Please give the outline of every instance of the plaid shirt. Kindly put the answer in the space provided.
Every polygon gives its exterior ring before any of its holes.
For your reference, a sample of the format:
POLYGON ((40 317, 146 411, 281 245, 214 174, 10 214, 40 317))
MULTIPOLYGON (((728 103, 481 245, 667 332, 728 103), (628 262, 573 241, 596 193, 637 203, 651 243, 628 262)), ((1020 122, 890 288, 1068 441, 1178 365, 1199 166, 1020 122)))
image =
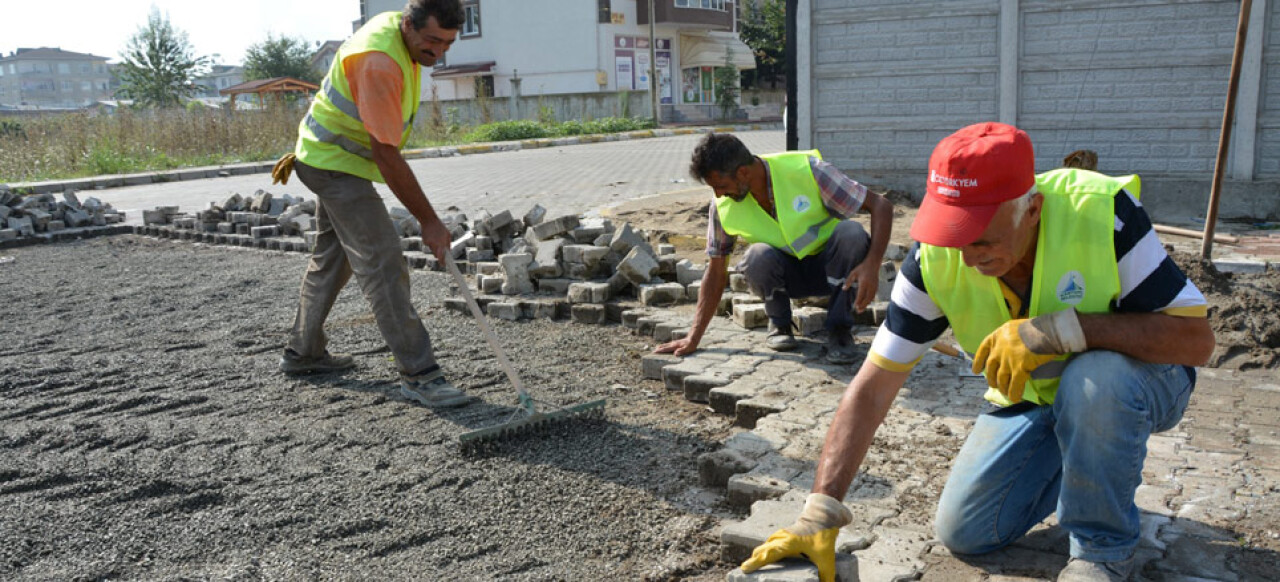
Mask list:
MULTIPOLYGON (((810 167, 821 193, 822 204, 832 215, 844 220, 853 217, 863 205, 868 191, 865 186, 848 177, 833 165, 815 157, 810 157, 810 167)), ((731 255, 737 237, 727 234, 720 225, 714 197, 710 204, 706 252, 711 257, 731 255)), ((769 166, 765 163, 766 183, 772 184, 769 172, 769 166)))

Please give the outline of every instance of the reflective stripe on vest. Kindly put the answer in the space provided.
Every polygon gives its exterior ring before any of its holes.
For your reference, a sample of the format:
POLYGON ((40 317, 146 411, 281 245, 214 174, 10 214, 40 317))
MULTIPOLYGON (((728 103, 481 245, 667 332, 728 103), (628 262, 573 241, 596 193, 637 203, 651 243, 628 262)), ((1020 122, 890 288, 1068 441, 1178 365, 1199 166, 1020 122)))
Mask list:
POLYGON ((759 156, 768 167, 770 184, 774 200, 776 219, 763 210, 752 195, 738 202, 726 196, 715 199, 716 210, 722 229, 728 234, 741 237, 752 243, 764 243, 789 255, 801 259, 821 251, 840 220, 831 214, 822 203, 821 192, 813 175, 810 163, 810 157, 821 159, 821 154, 816 150, 795 152, 785 152, 759 156))
POLYGON ((335 133, 326 128, 321 124, 308 112, 303 121, 306 127, 312 131, 321 142, 333 144, 352 154, 371 161, 373 160, 373 153, 371 149, 364 146, 347 137, 335 133))
MULTIPOLYGON (((363 122, 358 109, 357 105, 334 88, 327 77, 323 80, 321 91, 331 103, 342 112, 355 120, 363 122)), ((403 122, 402 127, 402 131, 409 128, 414 120, 411 118, 403 122)))
MULTIPOLYGON (((1073 307, 1081 313, 1107 313, 1120 292, 1118 265, 1114 249, 1114 198, 1122 189, 1137 197, 1140 193, 1140 182, 1136 175, 1114 178, 1093 172, 1075 169, 1058 169, 1036 176, 1037 190, 1044 196, 1027 314, 1028 318, 1073 307)), ((921 269, 926 291, 946 316, 962 348, 972 355, 991 332, 1012 318, 997 278, 985 276, 964 264, 961 249, 920 245, 921 269)), ((1051 404, 1056 394, 1059 379, 1070 357, 1063 356, 1034 369, 1024 391, 1024 400, 1043 405, 1051 404)), ((984 397, 999 406, 1013 404, 992 387, 984 397)))

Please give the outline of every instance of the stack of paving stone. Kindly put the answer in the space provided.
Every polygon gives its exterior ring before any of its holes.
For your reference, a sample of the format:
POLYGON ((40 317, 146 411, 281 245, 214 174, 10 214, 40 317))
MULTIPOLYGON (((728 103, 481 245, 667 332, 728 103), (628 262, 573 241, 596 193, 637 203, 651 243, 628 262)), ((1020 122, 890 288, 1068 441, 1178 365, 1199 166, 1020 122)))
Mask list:
POLYGON ((0 184, 0 243, 17 243, 25 239, 53 240, 62 235, 79 235, 87 230, 100 229, 125 221, 124 215, 96 198, 88 198, 81 202, 75 190, 67 190, 60 197, 47 193, 22 197, 14 193, 6 186, 0 184))
POLYGON ((212 202, 203 210, 193 213, 181 213, 177 206, 162 206, 143 211, 143 225, 134 229, 135 233, 203 242, 308 253, 314 244, 316 233, 316 201, 286 195, 277 197, 263 190, 259 190, 249 198, 234 193, 222 202, 212 202))
MULTIPOLYGON (((473 275, 480 295, 477 300, 492 317, 509 320, 570 318, 581 323, 621 322, 621 313, 633 305, 667 306, 696 300, 704 267, 676 257, 673 245, 651 245, 643 232, 636 231, 628 224, 614 225, 610 220, 569 215, 548 219, 545 210, 537 205, 519 221, 506 211, 496 215, 485 214, 474 221, 471 232, 460 227, 465 221, 446 221, 454 235, 452 256, 473 275)), ((446 307, 466 314, 464 301, 456 298, 445 301, 446 307)))

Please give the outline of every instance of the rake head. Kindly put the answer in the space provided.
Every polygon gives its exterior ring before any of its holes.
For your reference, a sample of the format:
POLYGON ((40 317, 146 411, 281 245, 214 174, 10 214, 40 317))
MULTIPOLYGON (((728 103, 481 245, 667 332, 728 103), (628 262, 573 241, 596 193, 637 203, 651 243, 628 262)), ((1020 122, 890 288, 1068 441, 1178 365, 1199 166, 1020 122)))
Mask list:
POLYGON ((465 433, 458 437, 461 451, 468 454, 477 452, 499 444, 547 432, 552 426, 572 419, 603 418, 606 400, 602 399, 557 409, 549 412, 540 412, 531 407, 519 409, 516 413, 517 418, 498 425, 465 433))

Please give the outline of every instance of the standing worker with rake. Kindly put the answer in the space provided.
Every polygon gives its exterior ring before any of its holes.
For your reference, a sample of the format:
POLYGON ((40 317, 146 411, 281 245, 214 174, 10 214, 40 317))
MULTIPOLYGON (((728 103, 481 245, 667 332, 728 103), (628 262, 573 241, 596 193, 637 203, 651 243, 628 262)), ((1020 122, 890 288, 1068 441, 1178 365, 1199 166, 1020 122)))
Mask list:
POLYGON ((401 395, 424 405, 446 407, 464 405, 471 399, 447 381, 436 361, 427 332, 411 302, 408 273, 397 232, 372 182, 384 182, 421 225, 422 239, 443 265, 452 237, 434 211, 399 150, 407 142, 420 101, 420 66, 432 67, 454 43, 465 16, 459 0, 410 0, 401 13, 389 12, 374 16, 341 46, 319 92, 300 125, 296 150, 278 161, 272 177, 284 183, 295 168, 302 182, 317 195, 318 235, 312 257, 302 282, 300 300, 293 329, 280 366, 286 374, 300 374, 340 370, 354 367, 352 356, 327 352, 323 324, 339 292, 354 273, 371 307, 382 335, 394 355, 402 377, 401 395))
POLYGON ((834 543, 839 530, 852 519, 842 500, 910 369, 948 326, 990 384, 985 398, 1002 408, 980 415, 954 463, 938 505, 935 528, 945 547, 958 554, 983 554, 1012 543, 1053 512, 1070 536, 1070 560, 1057 579, 1061 582, 1126 580, 1131 575, 1140 531, 1135 492, 1141 482, 1148 436, 1178 424, 1195 383, 1194 366, 1204 364, 1215 347, 1204 297, 1166 254, 1138 200, 1140 184, 1136 175, 1116 178, 1081 169, 1062 169, 1035 175, 1032 145, 1026 133, 1005 124, 987 123, 966 127, 940 142, 931 156, 926 196, 910 232, 922 244, 910 253, 896 282, 886 323, 879 329, 870 354, 844 394, 820 455, 813 491, 796 523, 773 534, 742 567, 749 572, 785 557, 804 555, 817 564, 823 582, 834 581, 834 543))

